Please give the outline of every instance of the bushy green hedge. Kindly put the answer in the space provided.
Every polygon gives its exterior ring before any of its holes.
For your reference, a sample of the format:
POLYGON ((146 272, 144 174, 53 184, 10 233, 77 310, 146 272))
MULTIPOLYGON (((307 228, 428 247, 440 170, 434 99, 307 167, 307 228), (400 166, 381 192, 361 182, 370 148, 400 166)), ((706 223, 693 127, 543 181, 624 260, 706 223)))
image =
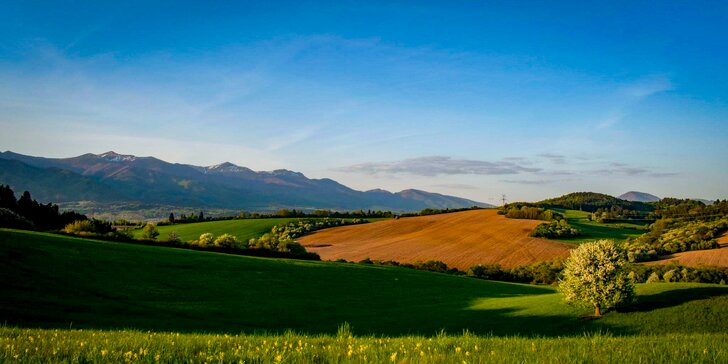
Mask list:
POLYGON ((575 237, 581 235, 581 232, 577 229, 568 224, 568 222, 564 219, 556 221, 548 223, 544 223, 539 225, 531 232, 530 236, 534 237, 553 238, 562 238, 575 237))

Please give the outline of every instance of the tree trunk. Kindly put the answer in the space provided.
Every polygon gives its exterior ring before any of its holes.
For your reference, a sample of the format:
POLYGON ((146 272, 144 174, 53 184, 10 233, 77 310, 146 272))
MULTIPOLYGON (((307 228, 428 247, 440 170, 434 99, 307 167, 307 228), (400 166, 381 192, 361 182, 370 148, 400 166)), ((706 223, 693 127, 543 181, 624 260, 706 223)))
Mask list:
POLYGON ((601 317, 601 314, 599 305, 595 305, 595 312, 594 316, 597 317, 601 317))

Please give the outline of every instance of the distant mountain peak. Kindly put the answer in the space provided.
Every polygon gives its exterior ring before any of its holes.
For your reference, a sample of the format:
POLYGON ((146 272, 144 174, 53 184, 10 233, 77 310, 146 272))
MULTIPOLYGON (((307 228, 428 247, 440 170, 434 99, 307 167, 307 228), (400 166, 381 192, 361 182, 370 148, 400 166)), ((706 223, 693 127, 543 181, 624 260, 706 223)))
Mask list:
POLYGON ((231 173, 250 172, 251 170, 245 167, 239 166, 230 162, 223 162, 223 163, 207 167, 204 169, 208 172, 227 173, 231 173))
POLYGON ((285 169, 277 169, 269 173, 278 176, 290 176, 305 177, 304 173, 298 172, 297 172, 285 169))
POLYGON ((636 191, 630 191, 618 196, 618 198, 629 201, 646 202, 655 202, 660 200, 660 198, 654 195, 648 193, 636 191))
POLYGON ((391 192, 380 188, 374 188, 376 189, 372 189, 365 192, 369 193, 373 193, 388 194, 392 194, 391 192))
POLYGON ((109 151, 98 155, 96 156, 98 157, 108 161, 115 162, 124 162, 133 161, 137 159, 137 157, 132 155, 125 155, 119 154, 113 151, 109 151))

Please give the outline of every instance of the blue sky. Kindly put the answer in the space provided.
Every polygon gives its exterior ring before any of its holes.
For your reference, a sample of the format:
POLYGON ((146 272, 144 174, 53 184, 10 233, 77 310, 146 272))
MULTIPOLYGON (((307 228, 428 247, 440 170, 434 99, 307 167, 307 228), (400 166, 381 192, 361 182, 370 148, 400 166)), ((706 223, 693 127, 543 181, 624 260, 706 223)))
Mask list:
POLYGON ((618 195, 629 190, 646 191, 660 196, 728 198, 728 2, 610 2, 603 4, 524 2, 230 2, 118 2, 22 2, 5 3, 0 21, 0 148, 27 154, 60 157, 112 150, 126 154, 151 155, 173 162, 209 165, 227 161, 259 170, 283 168, 304 172, 308 177, 330 177, 357 189, 383 188, 395 191, 411 187, 493 203, 504 193, 512 200, 535 200, 574 191, 595 191, 618 195))

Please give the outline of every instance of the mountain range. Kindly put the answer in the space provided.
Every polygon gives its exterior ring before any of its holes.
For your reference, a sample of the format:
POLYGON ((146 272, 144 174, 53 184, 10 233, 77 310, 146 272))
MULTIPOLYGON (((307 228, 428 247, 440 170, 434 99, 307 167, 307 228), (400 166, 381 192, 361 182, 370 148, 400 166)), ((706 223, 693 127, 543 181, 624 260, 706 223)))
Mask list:
POLYGON ((227 162, 207 167, 165 162, 153 157, 140 157, 109 152, 101 154, 86 154, 71 158, 48 158, 29 156, 7 151, 0 154, 0 183, 8 184, 17 191, 29 190, 38 201, 114 203, 125 202, 204 208, 217 208, 256 211, 270 211, 282 208, 352 210, 364 209, 400 211, 417 211, 427 208, 459 208, 476 206, 489 207, 493 205, 452 196, 411 189, 395 193, 379 189, 367 191, 357 191, 328 178, 310 179, 301 173, 283 169, 259 172, 227 162))

